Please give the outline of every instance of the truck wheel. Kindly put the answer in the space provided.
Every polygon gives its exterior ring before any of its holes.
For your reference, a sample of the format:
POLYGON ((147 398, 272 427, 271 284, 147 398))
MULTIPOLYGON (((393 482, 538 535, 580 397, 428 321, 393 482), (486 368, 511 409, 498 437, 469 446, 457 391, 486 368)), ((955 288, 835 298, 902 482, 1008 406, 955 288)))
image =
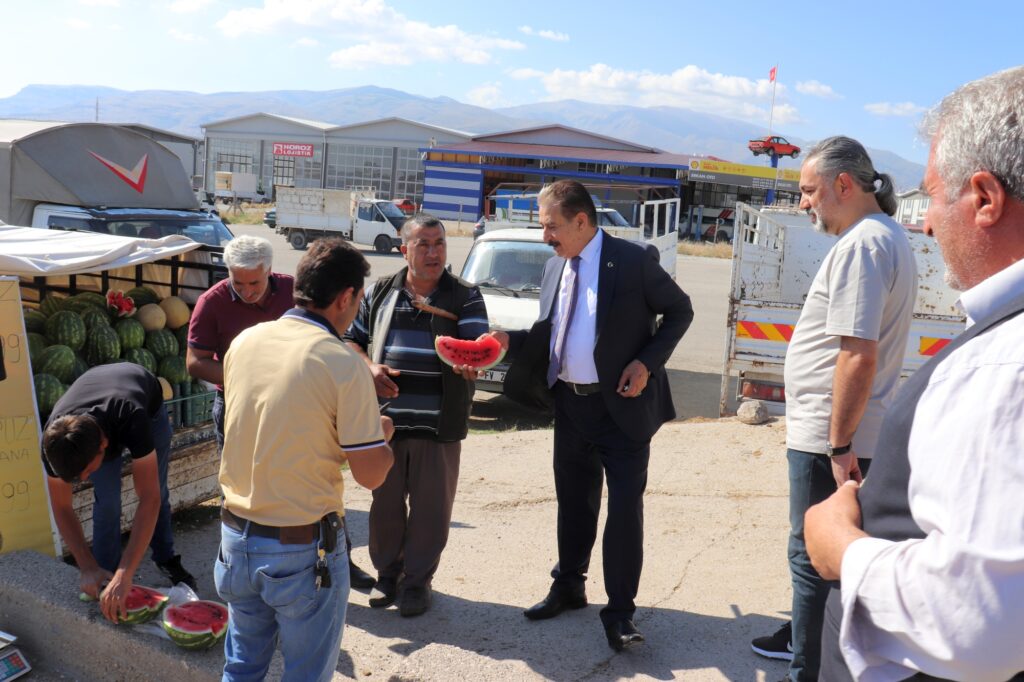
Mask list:
POLYGON ((386 254, 390 252, 392 248, 392 243, 389 237, 382 234, 375 239, 374 244, 375 251, 380 254, 386 254))
POLYGON ((307 239, 306 234, 302 231, 292 231, 288 236, 288 241, 294 249, 303 250, 307 247, 307 239))

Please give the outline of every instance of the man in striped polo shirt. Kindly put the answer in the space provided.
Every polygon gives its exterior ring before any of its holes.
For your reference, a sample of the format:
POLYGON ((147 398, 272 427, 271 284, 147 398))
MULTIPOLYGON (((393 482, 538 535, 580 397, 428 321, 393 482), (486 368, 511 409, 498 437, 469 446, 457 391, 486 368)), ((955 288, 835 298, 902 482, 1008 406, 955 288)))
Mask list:
POLYGON ((474 387, 472 372, 454 372, 441 363, 434 349, 434 339, 441 335, 473 340, 488 332, 486 305, 478 289, 446 271, 446 241, 444 225, 432 216, 421 214, 412 217, 403 227, 401 251, 408 265, 395 275, 384 277, 368 288, 358 314, 345 337, 352 347, 363 355, 373 374, 378 398, 395 424, 394 450, 395 463, 382 486, 374 490, 369 519, 369 552, 378 574, 378 583, 370 598, 370 607, 383 608, 399 600, 399 612, 405 617, 423 614, 431 605, 431 582, 447 540, 458 476, 462 440, 466 437, 474 387), (435 311, 422 310, 424 303, 435 311))

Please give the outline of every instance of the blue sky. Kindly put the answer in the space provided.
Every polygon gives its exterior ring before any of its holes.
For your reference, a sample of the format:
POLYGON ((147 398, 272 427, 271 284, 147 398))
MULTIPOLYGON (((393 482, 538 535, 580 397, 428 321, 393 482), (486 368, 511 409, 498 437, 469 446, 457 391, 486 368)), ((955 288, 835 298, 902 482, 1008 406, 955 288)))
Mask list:
POLYGON ((590 2, 352 0, 38 0, 4 5, 6 66, 0 73, 0 97, 10 96, 27 84, 103 85, 132 90, 152 89, 206 92, 299 89, 321 90, 373 85, 493 107, 572 98, 602 104, 681 106, 767 125, 772 94, 768 69, 779 64, 773 130, 810 140, 841 132, 922 163, 928 152, 914 134, 922 112, 961 83, 1024 62, 1021 34, 1024 3, 1008 0, 978 4, 942 1, 869 3, 707 1, 590 2))

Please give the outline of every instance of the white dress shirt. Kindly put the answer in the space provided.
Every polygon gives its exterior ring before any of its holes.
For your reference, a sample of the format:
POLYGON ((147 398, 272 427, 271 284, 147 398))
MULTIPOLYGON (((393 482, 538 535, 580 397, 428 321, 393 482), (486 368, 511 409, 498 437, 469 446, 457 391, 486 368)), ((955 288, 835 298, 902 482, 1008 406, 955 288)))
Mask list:
MULTIPOLYGON (((570 326, 566 333, 562 354, 563 362, 558 378, 564 381, 580 384, 598 383, 598 378, 594 357, 596 334, 596 320, 601 249, 603 241, 603 231, 599 229, 581 252, 576 287, 576 305, 570 326)), ((552 319, 552 329, 557 330, 560 319, 569 309, 569 294, 567 282, 571 269, 567 260, 561 276, 556 309, 552 319)), ((550 350, 553 353, 556 333, 551 335, 550 350)))
MULTIPOLYGON (((920 670, 936 677, 977 682, 1001 682, 1024 669, 1024 342, 1024 312, 961 346, 936 368, 916 408, 908 447, 910 468, 909 503, 913 518, 927 537, 897 542, 866 537, 849 545, 842 562, 842 616, 840 646, 854 679, 869 682, 900 681, 920 670)), ((962 294, 960 301, 971 321, 981 320, 1024 290, 1024 260, 1005 269, 962 294)))

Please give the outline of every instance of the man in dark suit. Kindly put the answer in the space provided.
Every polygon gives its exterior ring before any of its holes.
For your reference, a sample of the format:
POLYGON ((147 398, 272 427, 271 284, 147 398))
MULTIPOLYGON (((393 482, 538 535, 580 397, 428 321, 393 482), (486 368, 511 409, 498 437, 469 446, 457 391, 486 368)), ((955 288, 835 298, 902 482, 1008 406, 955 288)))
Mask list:
POLYGON ((643 494, 646 486, 650 439, 663 423, 676 417, 664 365, 694 317, 689 299, 660 265, 657 250, 610 236, 597 228, 595 204, 584 186, 574 181, 559 181, 545 188, 539 196, 539 213, 545 240, 557 253, 545 265, 540 298, 540 317, 529 332, 493 333, 503 345, 511 344, 515 356, 505 382, 505 395, 527 404, 555 407, 554 470, 558 510, 557 532, 559 561, 551 573, 554 581, 546 598, 524 612, 529 620, 550 619, 565 610, 586 607, 585 581, 597 529, 603 477, 607 477, 609 505, 603 540, 603 561, 608 604, 600 613, 610 647, 618 651, 644 639, 632 621, 641 572, 643 545, 643 494))

